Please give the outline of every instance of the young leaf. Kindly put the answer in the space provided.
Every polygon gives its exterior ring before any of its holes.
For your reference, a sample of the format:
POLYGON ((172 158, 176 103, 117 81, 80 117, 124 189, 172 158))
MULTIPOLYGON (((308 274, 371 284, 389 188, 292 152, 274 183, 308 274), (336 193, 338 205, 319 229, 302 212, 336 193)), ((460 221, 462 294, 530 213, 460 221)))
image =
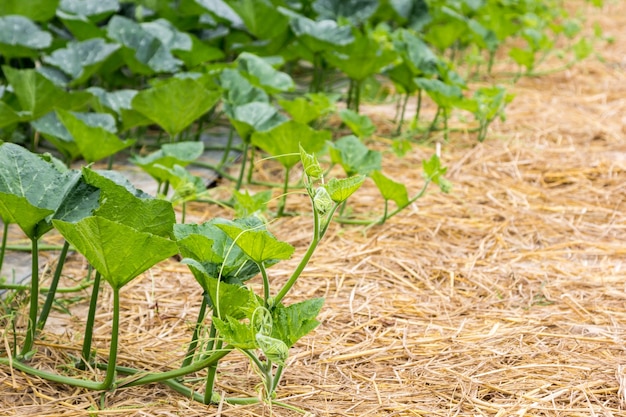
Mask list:
POLYGON ((283 366, 285 365, 285 362, 288 357, 288 351, 289 349, 285 342, 279 339, 273 338, 269 336, 264 335, 260 333, 255 334, 255 339, 260 350, 261 350, 268 360, 283 366))
POLYGON ((348 109, 342 109, 339 113, 341 119, 352 131, 355 135, 362 139, 371 136, 375 132, 376 128, 369 116, 365 115, 360 115, 356 112, 352 110, 348 109))
POLYGON ((257 344, 254 332, 249 324, 242 323, 236 319, 226 315, 225 319, 221 319, 217 317, 213 317, 213 322, 218 331, 219 331, 225 342, 239 349, 253 349, 257 348, 257 344))
POLYGON ((279 113, 275 107, 270 104, 261 102, 252 102, 235 107, 225 106, 225 112, 240 136, 244 140, 249 141, 252 133, 256 131, 260 132, 269 130, 288 120, 287 118, 279 113))
POLYGON ((251 228, 242 221, 235 221, 216 225, 230 237, 241 250, 255 262, 259 264, 267 261, 279 259, 289 259, 293 253, 295 248, 286 242, 280 241, 263 228, 251 228))
POLYGON ((430 179, 433 183, 439 186, 441 190, 446 193, 451 190, 452 184, 442 176, 447 172, 447 168, 441 166, 440 158, 435 154, 428 160, 424 160, 422 163, 425 177, 430 179))
POLYGON ((236 218, 243 218, 251 216, 260 216, 263 212, 267 211, 267 205, 273 196, 271 190, 268 190, 251 194, 246 190, 245 192, 239 191, 235 191, 233 195, 235 199, 234 209, 236 218))
POLYGON ((218 91, 209 91, 196 81, 189 78, 177 78, 173 77, 163 82, 159 86, 141 91, 132 99, 132 108, 159 124, 172 138, 213 107, 219 99, 220 95, 218 91))
POLYGON ((300 144, 299 148, 300 154, 300 159, 302 163, 304 170, 305 174, 310 178, 314 180, 320 178, 323 174, 323 170, 318 161, 316 155, 307 153, 304 148, 300 144))
POLYGON ((405 185, 392 180, 377 170, 370 175, 385 200, 393 200, 399 208, 405 207, 409 202, 408 193, 405 185))
POLYGON ((360 139, 353 135, 342 138, 331 144, 330 151, 331 161, 341 165, 348 176, 352 176, 356 174, 360 174, 367 175, 373 171, 381 168, 382 156, 379 152, 370 150, 362 143, 360 139))
POLYGON ((288 121, 275 127, 271 130, 263 132, 256 132, 252 134, 251 143, 260 148, 272 156, 277 157, 277 161, 287 169, 290 169, 300 161, 299 151, 301 147, 305 148, 314 153, 321 151, 324 147, 327 141, 332 138, 331 132, 326 130, 322 131, 315 130, 307 125, 292 121, 288 121))
POLYGON ((363 183, 365 179, 365 176, 361 175, 351 177, 342 179, 332 178, 325 186, 332 200, 336 203, 342 203, 348 199, 363 183))
POLYGON ((171 240, 132 228, 123 224, 98 216, 91 216, 73 223, 57 220, 53 220, 54 227, 82 254, 107 281, 113 288, 120 289, 134 278, 157 263, 177 253, 178 251, 176 244, 171 240))
POLYGON ((311 299, 285 307, 281 305, 276 307, 272 312, 273 320, 272 337, 283 341, 289 347, 293 346, 299 339, 310 332, 317 327, 319 323, 316 318, 324 303, 324 298, 311 299))

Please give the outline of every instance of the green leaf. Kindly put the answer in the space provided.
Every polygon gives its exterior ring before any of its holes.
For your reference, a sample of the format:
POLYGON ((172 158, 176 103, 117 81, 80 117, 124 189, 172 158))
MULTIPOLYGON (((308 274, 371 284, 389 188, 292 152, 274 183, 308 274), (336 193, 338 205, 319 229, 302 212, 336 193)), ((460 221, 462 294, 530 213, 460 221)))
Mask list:
POLYGON ((242 52, 237 59, 238 67, 240 71, 248 74, 254 84, 259 86, 270 93, 289 91, 293 90, 295 86, 293 79, 286 73, 278 71, 262 58, 250 53, 242 52))
POLYGON ((316 179, 320 178, 323 174, 323 170, 317 159, 317 158, 314 154, 310 154, 301 146, 299 146, 300 155, 300 159, 304 169, 305 174, 312 179, 316 179))
POLYGON ((272 197, 272 191, 268 190, 256 193, 251 195, 246 189, 245 192, 235 190, 233 196, 235 200, 234 209, 236 218, 242 218, 252 216, 259 216, 267 210, 267 205, 272 197))
POLYGON ((527 71, 531 71, 534 66, 535 60, 535 55, 534 51, 530 50, 523 49, 516 47, 514 47, 509 50, 509 56, 520 66, 526 67, 527 71))
POLYGON ((371 176, 382 195, 385 200, 393 200, 399 208, 403 208, 409 204, 408 192, 406 186, 389 178, 376 169, 371 175, 371 176))
POLYGON ((220 75, 219 81, 222 88, 225 92, 225 100, 229 106, 237 106, 253 102, 262 102, 269 103, 269 98, 266 92, 260 88, 253 86, 238 70, 227 68, 222 71, 220 75))
POLYGON ((419 33, 423 31, 424 26, 429 23, 432 19, 429 13, 428 5, 425 0, 389 0, 390 4, 396 13, 398 21, 402 23, 406 22, 409 28, 419 33))
POLYGON ((428 160, 424 160, 422 163, 425 177, 431 180, 434 184, 438 185, 443 192, 447 193, 451 190, 452 184, 442 176, 447 172, 447 168, 441 166, 440 158, 435 154, 428 160))
POLYGON ((225 55, 223 51, 216 47, 208 45, 191 34, 187 34, 191 40, 192 43, 190 51, 182 50, 173 50, 174 55, 183 60, 185 64, 189 69, 203 64, 210 61, 215 61, 224 59, 225 55))
POLYGON ((191 163, 201 156, 204 150, 204 144, 201 142, 179 142, 171 144, 165 144, 158 150, 144 157, 136 155, 130 158, 132 162, 140 167, 158 181, 162 182, 167 180, 172 175, 167 169, 171 169, 176 165, 183 167, 191 163))
POLYGON ((299 339, 314 330, 319 324, 316 318, 324 303, 324 298, 314 298, 299 303, 293 304, 287 307, 281 306, 277 306, 272 313, 273 319, 272 336, 282 341, 289 347, 293 346, 299 339))
POLYGON ((125 61, 134 72, 142 74, 150 74, 154 72, 175 72, 179 70, 182 63, 180 60, 174 58, 170 50, 156 37, 140 25, 127 18, 118 15, 112 17, 107 26, 107 36, 121 44, 125 47, 122 51, 125 61))
POLYGON ((81 41, 94 38, 106 38, 106 32, 90 20, 89 16, 80 15, 76 15, 59 10, 57 12, 58 18, 77 40, 81 41))
POLYGON ((277 100, 281 107, 291 116, 293 120, 303 124, 308 124, 322 116, 330 113, 335 110, 335 105, 333 100, 327 95, 323 93, 310 93, 303 96, 297 97, 293 100, 279 99, 277 100))
POLYGON ((89 162, 94 162, 110 156, 132 145, 136 141, 132 140, 120 140, 117 135, 100 126, 92 126, 85 122, 75 115, 65 110, 57 109, 57 115, 73 139, 85 160, 89 162))
POLYGON ((313 4, 313 8, 318 14, 320 19, 325 19, 340 20, 340 18, 345 18, 349 20, 351 24, 357 26, 365 22, 375 13, 379 6, 379 0, 316 0, 313 4))
POLYGON ((382 156, 379 152, 370 150, 364 145, 360 139, 353 135, 348 135, 331 144, 330 151, 331 161, 341 165, 348 176, 352 176, 356 174, 360 174, 367 175, 373 171, 381 169, 382 156))
POLYGON ((20 122, 23 120, 22 116, 19 114, 11 107, 3 101, 0 101, 0 129, 20 122))
POLYGON ((288 18, 277 11, 276 6, 267 0, 227 0, 228 4, 237 14, 241 18, 247 29, 251 34, 260 39, 272 39, 277 37, 284 33, 288 27, 288 18))
POLYGON ((276 157, 277 161, 287 169, 290 169, 300 161, 300 147, 305 148, 311 152, 315 153, 321 151, 324 147, 326 142, 332 138, 331 131, 319 131, 312 128, 307 125, 292 121, 288 121, 275 127, 271 130, 263 132, 255 132, 251 138, 251 143, 260 148, 272 156, 276 157))
POLYGON ((108 44, 101 38, 87 40, 82 42, 69 42, 64 49, 57 49, 49 56, 44 57, 43 61, 59 68, 74 79, 72 84, 79 84, 90 78, 100 67, 108 57, 121 47, 117 44, 108 44))
POLYGON ((240 221, 235 221, 216 225, 226 233, 245 254, 258 264, 271 260, 280 259, 282 260, 290 258, 294 251, 294 247, 286 242, 280 241, 263 228, 259 227, 252 228, 240 221))
POLYGON ((277 364, 284 366, 285 362, 288 357, 288 351, 289 349, 285 342, 279 339, 273 338, 260 333, 257 333, 255 336, 256 341, 259 348, 263 353, 267 359, 277 364))
POLYGON ((342 179, 332 178, 325 186, 332 200, 337 203, 342 203, 348 199, 363 183, 365 179, 365 175, 358 175, 342 179))
POLYGON ((167 237, 172 236, 175 216, 171 203, 167 201, 154 198, 147 194, 137 190, 120 174, 113 171, 94 171, 88 168, 83 168, 83 176, 88 184, 95 186, 101 190, 100 201, 100 206, 93 214, 125 225, 139 231, 160 236, 167 237))
POLYGON ((74 223, 57 220, 53 220, 54 227, 72 244, 107 281, 113 288, 118 289, 124 286, 134 278, 154 265, 178 252, 176 244, 170 240, 150 233, 139 231, 129 226, 98 216, 91 216, 74 223))
POLYGON ((376 127, 371 120, 369 116, 365 115, 361 115, 354 111, 349 109, 342 109, 339 113, 341 119, 352 131, 355 135, 362 139, 369 137, 376 131, 376 127))
POLYGON ((260 102, 253 102, 233 107, 229 106, 225 106, 225 112, 231 122, 243 140, 249 141, 252 133, 256 131, 259 132, 270 130, 278 125, 287 121, 287 118, 279 113, 275 107, 268 103, 260 102))
POLYGON ((320 52, 352 43, 354 40, 350 26, 339 26, 335 20, 325 20, 315 21, 279 6, 280 11, 290 17, 290 27, 298 39, 302 43, 313 52, 320 52))
POLYGON ((91 99, 91 95, 86 92, 76 92, 68 93, 56 85, 51 81, 40 73, 33 69, 17 70, 7 66, 3 66, 2 69, 9 83, 13 88, 15 94, 22 109, 27 114, 23 117, 32 120, 37 119, 54 109, 56 107, 60 107, 67 110, 77 110, 83 107, 91 99))
POLYGON ((215 317, 213 319, 213 323, 226 343, 240 349, 253 349, 257 348, 255 334, 250 325, 243 323, 232 317, 226 315, 226 319, 222 319, 215 317))
POLYGON ((63 201, 64 197, 77 181, 80 175, 75 171, 60 172, 54 163, 17 145, 9 143, 3 143, 0 147, 0 216, 9 223, 16 223, 30 239, 37 239, 51 229, 50 218, 57 210, 63 201))
POLYGON ((173 77, 152 88, 141 91, 131 100, 133 108, 161 126, 171 137, 175 136, 201 116, 210 110, 217 102, 220 96, 219 92, 207 90, 195 80, 188 78, 177 78, 173 77))
POLYGON ((50 46, 52 41, 52 37, 50 33, 43 31, 27 17, 17 15, 13 16, 0 16, 0 53, 8 57, 37 57, 40 49, 46 48, 50 46))
POLYGON ((18 15, 36 21, 47 21, 53 18, 60 0, 2 0, 0 3, 0 16, 11 15, 18 15))
POLYGON ((439 71, 439 59, 432 51, 424 41, 410 31, 404 29, 400 29, 392 35, 394 48, 400 55, 404 63, 412 74, 412 78, 422 75, 436 75, 439 71))
POLYGON ((122 125, 121 130, 123 131, 134 127, 148 125, 153 123, 150 119, 132 108, 132 100, 139 91, 134 90, 124 89, 108 92, 101 88, 97 87, 91 87, 86 90, 96 97, 97 101, 93 104, 95 111, 104 112, 108 110, 112 111, 121 119, 122 125))
POLYGON ((438 106, 446 108, 451 108, 461 101, 463 97, 461 88, 459 86, 446 83, 437 79, 415 78, 415 83, 429 95, 438 106))
POLYGON ((120 7, 119 0, 61 0, 59 7, 61 11, 79 16, 89 17, 91 21, 95 22, 99 21, 108 15, 118 11, 120 7))

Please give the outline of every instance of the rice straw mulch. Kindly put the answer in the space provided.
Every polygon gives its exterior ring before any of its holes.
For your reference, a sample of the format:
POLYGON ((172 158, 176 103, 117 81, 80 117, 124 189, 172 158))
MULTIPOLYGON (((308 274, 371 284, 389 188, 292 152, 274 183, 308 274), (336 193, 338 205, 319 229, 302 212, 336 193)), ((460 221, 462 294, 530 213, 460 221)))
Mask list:
MULTIPOLYGON (((598 20, 616 42, 602 46, 603 62, 591 59, 567 71, 536 78, 523 78, 512 89, 518 95, 507 111, 508 122, 494 126, 486 143, 476 144, 471 135, 457 134, 442 148, 442 158, 455 189, 449 195, 434 191, 385 224, 368 229, 335 224, 286 302, 290 303, 314 296, 327 297, 318 328, 294 347, 278 395, 281 400, 320 416, 626 416, 626 152, 626 32, 626 5, 609 1, 602 11, 589 10, 589 20, 598 20)), ((162 370, 179 365, 198 306, 200 291, 185 267, 172 260, 162 264, 123 289, 121 364, 143 364, 147 369, 162 370)), ((119 390, 106 395, 104 409, 100 409, 101 395, 41 381, 5 367, 0 369, 0 415, 60 416, 112 415, 135 416, 293 416, 295 412, 264 406, 202 406, 158 385, 119 390)), ((80 345, 81 318, 87 303, 85 298, 71 306, 73 317, 57 313, 39 348, 35 364, 50 370, 62 366, 80 345)), ((273 233, 298 247, 294 258, 271 269, 276 284, 286 279, 309 240, 308 218, 283 218, 272 225, 273 233)), ((255 395, 258 379, 244 358, 235 354, 226 358, 217 389, 233 395, 255 395)), ((389 154, 384 160, 384 171, 414 192, 421 187, 419 164, 434 151, 423 145, 399 161, 389 154)), ((364 216, 382 202, 373 184, 368 181, 351 202, 353 212, 364 216)), ((110 311, 99 312, 95 343, 106 356, 110 311)), ((199 219, 228 214, 195 204, 191 209, 199 219)), ((307 211, 306 200, 290 195, 289 208, 307 211)), ((71 264, 79 270, 83 262, 75 255, 71 264)), ((379 108, 369 107, 364 112, 378 115, 379 108)))

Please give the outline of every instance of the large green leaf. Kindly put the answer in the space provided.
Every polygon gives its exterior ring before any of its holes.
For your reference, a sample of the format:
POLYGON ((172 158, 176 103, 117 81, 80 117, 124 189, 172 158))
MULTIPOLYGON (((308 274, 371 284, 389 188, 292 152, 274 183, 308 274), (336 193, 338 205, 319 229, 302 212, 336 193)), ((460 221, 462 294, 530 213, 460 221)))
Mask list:
POLYGON ((105 30, 98 26, 96 23, 92 22, 88 16, 81 15, 77 15, 58 10, 57 12, 57 16, 68 30, 72 33, 76 39, 80 41, 95 38, 106 38, 106 34, 105 30))
POLYGON ((348 19, 352 25, 359 25, 367 21, 376 11, 379 5, 379 0, 316 0, 313 4, 313 8, 318 14, 320 19, 327 19, 338 20, 342 18, 348 19))
POLYGON ((255 335, 255 333, 250 324, 244 323, 230 316, 226 316, 223 320, 214 316, 213 321, 221 336, 227 343, 240 349, 255 349, 257 346, 255 335))
POLYGON ((285 307, 281 305, 276 307, 272 313, 273 321, 272 332, 272 336, 282 341, 289 347, 293 346, 299 339, 310 332, 317 327, 319 323, 316 318, 324 303, 324 298, 314 298, 285 307))
POLYGON ((6 103, 0 100, 0 129, 20 122, 23 120, 22 116, 6 103))
POLYGON ((108 57, 121 47, 117 44, 108 44, 102 39, 99 38, 87 40, 82 42, 69 42, 64 49, 57 49, 49 56, 44 57, 44 62, 56 66, 73 78, 72 84, 79 84, 90 78, 100 67, 108 57))
POLYGON ((52 37, 50 33, 43 31, 34 23, 26 17, 17 15, 12 16, 0 16, 0 53, 8 57, 35 57, 39 54, 38 50, 49 47, 52 41, 52 37))
POLYGON ((35 21, 47 21, 54 17, 59 1, 60 0, 2 0, 0 3, 0 16, 9 15, 19 15, 35 21))
POLYGON ((58 109, 56 114, 72 137, 85 160, 89 162, 94 162, 110 156, 132 145, 135 140, 120 140, 117 135, 100 126, 91 126, 83 120, 70 112, 64 110, 58 109))
POLYGON ((415 83, 426 92, 439 107, 450 108, 461 101, 463 97, 462 90, 459 86, 446 83, 437 79, 416 78, 415 83))
POLYGON ((410 70, 413 76, 412 78, 421 75, 436 75, 439 71, 439 59, 432 51, 424 41, 410 31, 401 28, 392 35, 394 48, 400 55, 404 63, 410 70))
POLYGON ((352 176, 356 174, 360 174, 367 175, 373 171, 381 169, 382 156, 379 152, 370 150, 364 145, 360 139, 353 135, 348 135, 331 144, 330 150, 331 162, 340 164, 348 176, 352 176))
POLYGON ((361 115, 354 111, 349 109, 342 109, 339 113, 341 120, 351 129, 354 134, 360 138, 366 138, 372 135, 376 131, 376 127, 373 123, 369 116, 365 115, 361 115))
POLYGON ((260 264, 267 261, 279 259, 283 260, 290 258, 294 251, 294 247, 286 242, 280 241, 263 228, 259 227, 250 227, 242 221, 234 221, 216 225, 222 230, 233 240, 237 246, 256 263, 260 264))
POLYGON ((259 132, 270 130, 278 125, 287 121, 287 118, 279 113, 275 107, 268 103, 260 102, 253 102, 233 107, 225 106, 225 112, 233 125, 243 140, 250 140, 251 134, 256 131, 259 132))
POLYGON ((91 95, 86 92, 74 92, 68 93, 37 71, 32 69, 18 70, 4 65, 2 69, 9 83, 12 87, 20 105, 25 113, 23 117, 29 120, 35 120, 57 107, 69 110, 77 110, 83 107, 91 99, 91 95))
POLYGON ((229 106, 236 106, 254 102, 269 102, 269 98, 267 94, 263 89, 253 86, 250 81, 241 74, 238 70, 227 68, 221 72, 219 79, 220 86, 225 92, 225 100, 229 106))
POLYGON ((395 11, 397 19, 402 23, 406 22, 410 28, 416 32, 421 32, 425 25, 431 21, 431 17, 429 13, 429 8, 426 0, 389 0, 390 4, 395 11))
POLYGON ((191 51, 193 44, 190 36, 186 33, 180 31, 167 20, 162 18, 153 21, 141 23, 141 28, 162 42, 166 49, 171 50, 191 51))
POLYGON ((100 206, 93 214, 124 224, 136 230, 160 236, 167 237, 172 236, 175 220, 175 215, 171 202, 155 198, 134 188, 121 174, 111 171, 103 171, 97 172, 87 168, 83 168, 83 176, 88 184, 100 189, 100 206))
POLYGON ((283 165, 286 169, 290 169, 300 161, 300 145, 308 151, 315 154, 324 148, 326 142, 332 138, 331 132, 325 130, 319 131, 312 128, 307 125, 299 123, 295 121, 289 121, 275 127, 271 130, 263 132, 256 132, 252 134, 251 140, 252 144, 262 149, 272 156, 277 157, 277 161, 283 165))
POLYGON ((254 83, 270 93, 289 91, 293 90, 295 86, 293 79, 286 73, 278 71, 262 58, 250 53, 242 52, 237 59, 239 70, 245 73, 249 74, 254 83))
POLYGON ((132 162, 139 166, 153 177, 159 181, 166 181, 170 175, 167 168, 172 168, 176 165, 183 167, 194 161, 203 154, 204 144, 201 142, 179 142, 171 144, 165 144, 158 150, 144 157, 140 156, 132 156, 132 162))
POLYGON ((156 37, 137 23, 129 19, 116 14, 110 20, 107 27, 107 31, 108 37, 116 41, 125 47, 122 51, 125 60, 132 71, 143 74, 150 74, 154 72, 175 72, 179 70, 182 62, 174 57, 168 48, 156 37))
POLYGON ((221 20, 227 21, 231 26, 236 27, 243 27, 243 21, 224 0, 194 0, 206 10, 221 20))
POLYGON ((399 209, 408 205, 409 201, 407 189, 405 185, 395 181, 386 176, 380 171, 376 170, 370 175, 385 200, 391 200, 395 202, 399 209))
POLYGON ((175 242, 159 236, 137 230, 124 224, 116 222, 100 216, 91 216, 74 223, 57 220, 53 220, 54 227, 70 242, 109 283, 113 288, 120 289, 134 278, 157 263, 177 253, 177 247, 175 242))
POLYGON ((120 118, 122 123, 121 130, 124 131, 134 127, 148 125, 153 123, 150 119, 132 108, 132 100, 138 92, 137 90, 124 89, 108 92, 99 87, 91 87, 86 90, 96 97, 97 101, 93 105, 95 110, 99 112, 112 111, 120 118))
POLYGON ((191 34, 187 34, 191 40, 192 45, 190 50, 173 50, 174 55, 183 60, 185 64, 188 68, 192 68, 210 61, 222 60, 225 56, 224 52, 218 48, 207 44, 191 34))
POLYGON ((190 78, 177 78, 173 77, 152 88, 141 91, 131 100, 133 108, 158 124, 172 137, 176 135, 213 107, 219 99, 220 95, 218 91, 209 91, 196 81, 190 78))
POLYGON ((256 37, 260 39, 272 39, 278 37, 287 30, 289 21, 287 17, 277 11, 277 7, 268 0, 226 0, 230 7, 239 15, 249 32, 256 37))
POLYGON ((296 121, 304 124, 308 124, 322 116, 332 112, 336 108, 335 103, 332 97, 323 93, 310 93, 303 96, 299 96, 292 100, 280 99, 277 100, 281 107, 296 121))
POLYGON ((32 239, 38 238, 51 229, 49 218, 59 207, 63 201, 64 197, 77 181, 80 176, 76 171, 59 171, 54 163, 17 145, 9 143, 3 143, 0 147, 0 216, 8 222, 17 223, 27 236, 32 239))

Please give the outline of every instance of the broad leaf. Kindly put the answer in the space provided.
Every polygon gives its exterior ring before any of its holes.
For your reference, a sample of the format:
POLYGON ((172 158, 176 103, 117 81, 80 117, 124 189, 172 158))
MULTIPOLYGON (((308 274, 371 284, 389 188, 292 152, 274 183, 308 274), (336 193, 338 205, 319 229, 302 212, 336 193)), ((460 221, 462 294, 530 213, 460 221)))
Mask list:
POLYGON ((224 341, 233 346, 240 349, 253 349, 257 348, 255 333, 249 324, 242 323, 236 319, 226 315, 226 319, 222 319, 215 317, 212 319, 214 324, 224 341))
POLYGON ((332 200, 336 203, 342 203, 348 199, 363 183, 366 177, 362 175, 358 175, 347 178, 340 179, 336 178, 332 178, 325 186, 326 189, 332 200))
POLYGON ((310 93, 303 96, 297 97, 292 100, 279 99, 277 100, 281 107, 291 116, 293 120, 303 124, 308 124, 322 116, 330 113, 335 110, 335 105, 333 99, 325 93, 310 93))
POLYGON ((57 115, 73 139, 85 160, 89 162, 94 162, 110 156, 132 145, 135 140, 120 140, 117 135, 100 126, 92 126, 85 122, 75 115, 65 110, 57 109, 57 115))
POLYGON ((221 72, 219 82, 222 89, 225 90, 225 100, 229 106, 236 106, 254 102, 269 102, 269 98, 267 94, 263 89, 253 86, 250 81, 241 74, 238 70, 227 68, 221 72))
POLYGON ((263 228, 258 227, 253 228, 239 221, 225 223, 216 225, 222 230, 233 240, 237 246, 256 263, 260 264, 267 261, 278 259, 284 260, 290 258, 294 251, 294 247, 286 242, 280 241, 263 228))
POLYGON ((0 128, 2 128, 18 123, 22 121, 22 116, 6 103, 0 100, 0 128))
POLYGON ((341 165, 348 176, 352 176, 356 174, 360 174, 367 175, 373 171, 381 169, 382 156, 379 152, 370 150, 364 145, 360 139, 353 135, 348 135, 331 144, 330 151, 331 161, 341 165))
POLYGON ((445 83, 437 79, 416 78, 415 83, 429 95, 438 106, 446 108, 450 108, 463 99, 462 91, 459 86, 445 83))
POLYGON ((268 0, 226 0, 230 7, 237 13, 244 23, 246 28, 251 34, 260 39, 272 39, 277 37, 284 33, 288 27, 288 18, 278 12, 275 5, 268 0))
POLYGON ((338 20, 342 18, 348 19, 352 25, 359 25, 365 22, 375 13, 379 5, 379 0, 316 0, 313 4, 313 8, 318 14, 320 19, 327 19, 338 20))
POLYGON ((140 156, 134 156, 131 158, 132 162, 139 166, 154 178, 161 182, 168 180, 171 174, 167 169, 172 168, 176 165, 183 167, 194 161, 201 156, 204 150, 204 144, 201 142, 180 142, 171 144, 165 144, 158 150, 144 157, 140 156))
POLYGON ((124 286, 134 278, 154 265, 178 252, 176 244, 171 240, 145 232, 139 231, 126 225, 98 216, 91 216, 74 223, 57 220, 53 220, 54 227, 71 243, 108 282, 112 287, 118 289, 124 286))
POLYGON ((142 23, 140 27, 161 41, 167 50, 174 50, 191 51, 193 45, 190 35, 180 31, 167 20, 162 18, 153 21, 142 23))
POLYGON ((219 18, 225 20, 231 24, 231 26, 240 28, 244 25, 242 20, 238 14, 234 12, 232 8, 223 0, 195 0, 196 2, 209 12, 219 18))
POLYGON ((174 55, 183 60, 185 64, 189 69, 211 61, 215 61, 224 59, 225 55, 221 49, 207 44, 191 34, 187 34, 191 40, 192 44, 190 50, 173 50, 174 55))
POLYGON ((89 17, 92 22, 97 22, 108 15, 117 12, 120 7, 119 0, 60 0, 59 9, 61 11, 79 16, 89 17))
POLYGON ((96 111, 103 112, 109 110, 114 112, 121 119, 122 125, 121 130, 124 131, 134 127, 148 125, 153 123, 150 119, 132 108, 132 100, 139 91, 133 90, 125 89, 108 92, 101 88, 97 87, 91 87, 86 90, 97 98, 96 102, 92 104, 96 111))
POLYGON ((2 69, 8 81, 11 85, 23 111, 26 112, 28 120, 32 120, 37 119, 49 112, 55 107, 59 107, 68 110, 77 110, 85 106, 92 96, 88 93, 84 92, 76 92, 68 93, 56 85, 51 81, 40 73, 33 69, 17 70, 7 66, 3 66, 2 69))
POLYGON ((350 26, 339 26, 335 20, 325 20, 315 21, 286 9, 279 7, 279 10, 284 14, 290 17, 290 27, 300 42, 306 46, 311 52, 320 52, 352 43, 354 40, 350 26))
POLYGON ((392 35, 394 48, 400 55, 404 63, 408 68, 412 74, 412 78, 421 75, 434 75, 438 73, 439 59, 432 51, 424 41, 410 31, 402 29, 396 32, 392 35))
POLYGON ((59 171, 54 163, 17 145, 9 143, 3 143, 0 147, 0 216, 9 223, 17 223, 27 236, 32 239, 37 239, 51 229, 50 218, 63 202, 64 197, 77 181, 80 176, 76 171, 59 171))
POLYGON ((100 206, 93 214, 124 224, 136 230, 160 236, 167 237, 172 236, 175 216, 171 203, 167 201, 154 198, 149 195, 137 190, 124 178, 118 173, 111 171, 96 172, 88 168, 83 168, 83 175, 87 183, 101 189, 100 206))
POLYGON ((278 71, 262 58, 244 51, 237 59, 239 70, 250 75, 253 83, 261 87, 270 93, 289 91, 293 90, 295 86, 293 79, 286 73, 278 71))
POLYGON ((400 22, 407 22, 408 26, 416 32, 421 32, 425 25, 429 23, 432 19, 429 13, 429 9, 426 0, 388 0, 395 11, 400 22))
POLYGON ((90 78, 100 67, 108 57, 121 47, 117 44, 108 44, 102 39, 92 39, 81 42, 69 42, 64 49, 56 49, 50 56, 44 57, 44 61, 59 68, 73 79, 73 84, 79 84, 90 78))
POLYGON ((141 91, 131 100, 133 108, 158 124, 172 137, 176 135, 213 107, 217 102, 220 96, 219 92, 207 90, 195 80, 188 78, 177 78, 173 77, 155 87, 141 91))
POLYGON ((18 15, 36 21, 46 21, 53 18, 60 0, 2 0, 0 3, 0 16, 11 15, 18 15))
POLYGON ((324 298, 315 298, 291 305, 287 307, 281 306, 277 306, 272 313, 273 319, 272 336, 282 341, 289 347, 293 346, 299 339, 309 333, 319 325, 319 323, 316 318, 324 303, 324 298))
POLYGON ((406 186, 387 177, 380 171, 376 170, 370 175, 385 200, 393 200, 399 208, 405 207, 409 202, 408 194, 406 186))
POLYGON ((276 126, 287 121, 287 118, 279 113, 275 107, 270 104, 262 102, 252 102, 243 105, 231 107, 232 106, 225 106, 225 112, 240 136, 244 140, 249 141, 252 133, 256 131, 259 132, 270 130, 276 126))
POLYGON ((369 116, 365 115, 361 115, 354 111, 349 109, 342 109, 339 113, 341 119, 352 131, 355 135, 362 139, 370 136, 376 131, 376 127, 373 123, 369 116))
POLYGON ((300 161, 300 146, 313 153, 317 153, 323 149, 326 143, 332 136, 330 131, 319 131, 312 128, 307 125, 293 121, 289 121, 275 127, 271 130, 263 132, 256 132, 252 135, 251 140, 252 144, 262 149, 273 157, 287 169, 290 169, 300 161))
POLYGON ((52 37, 50 33, 43 31, 34 23, 26 17, 17 15, 0 16, 0 53, 8 57, 37 57, 39 53, 39 49, 47 48, 51 45, 52 37))
POLYGON ((105 30, 95 24, 97 23, 92 22, 88 16, 81 15, 77 15, 58 10, 57 13, 58 17, 64 25, 78 41, 81 41, 96 38, 106 38, 106 34, 105 30))
POLYGON ((243 218, 253 216, 261 216, 263 212, 267 211, 267 205, 272 197, 272 191, 268 190, 256 193, 251 195, 246 189, 245 192, 235 190, 233 196, 235 200, 234 207, 236 218, 243 218))

